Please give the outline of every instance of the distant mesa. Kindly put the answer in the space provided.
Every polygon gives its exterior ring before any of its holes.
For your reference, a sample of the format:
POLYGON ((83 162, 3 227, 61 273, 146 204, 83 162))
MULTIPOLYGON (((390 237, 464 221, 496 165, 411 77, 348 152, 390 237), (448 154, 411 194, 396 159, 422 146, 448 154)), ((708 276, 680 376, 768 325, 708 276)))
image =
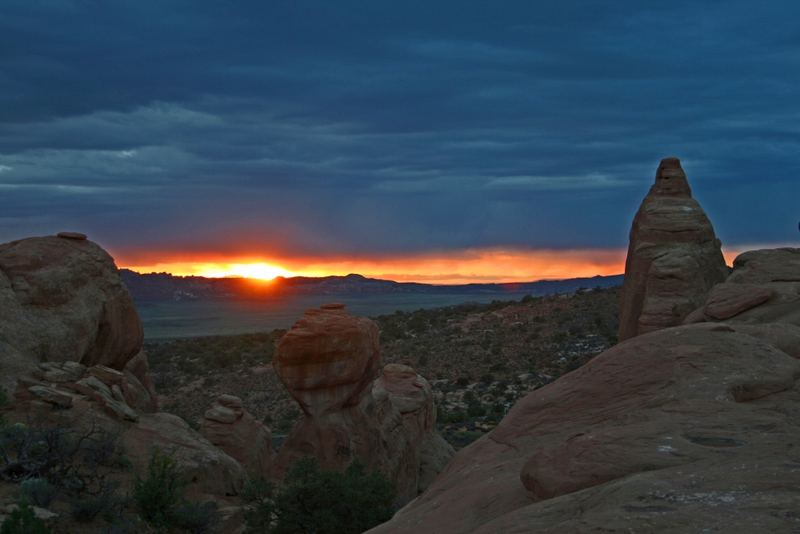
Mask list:
POLYGON ((271 284, 255 285, 243 278, 207 278, 196 276, 181 277, 163 273, 142 274, 126 269, 121 269, 120 274, 136 302, 253 298, 260 295, 289 294, 330 295, 332 299, 340 299, 339 295, 442 294, 484 294, 507 298, 513 294, 521 296, 527 294, 536 296, 559 293, 571 293, 583 288, 612 287, 622 284, 622 275, 586 277, 561 280, 545 280, 521 283, 476 283, 457 285, 439 285, 368 278, 358 275, 314 277, 277 277, 271 284))
MULTIPOLYGON (((629 531, 795 532, 800 483, 800 363, 800 249, 790 247, 741 253, 729 273, 710 221, 696 201, 677 158, 665 158, 632 224, 622 299, 620 342, 579 368, 521 398, 496 428, 456 454, 436 430, 436 412, 431 385, 410 366, 382 365, 378 326, 370 319, 349 314, 341 303, 309 310, 280 340, 272 366, 304 413, 276 454, 271 448, 271 431, 247 412, 240 397, 219 395, 205 415, 201 434, 176 415, 160 412, 148 367, 139 315, 112 258, 95 243, 69 235, 30 238, 0 245, 0 385, 14 395, 1 414, 11 422, 41 421, 77 429, 98 423, 119 437, 135 472, 143 472, 153 447, 172 453, 189 497, 225 503, 241 492, 248 471, 278 480, 297 459, 313 455, 324 468, 342 469, 355 460, 386 475, 397 488, 398 504, 409 503, 372 534, 629 531)), ((382 291, 429 290, 425 285, 331 276, 324 279, 287 279, 286 284, 345 283, 349 290, 364 284, 382 291)), ((157 275, 150 279, 172 290, 173 277, 157 275)), ((565 287, 559 281, 534 287, 565 287)))

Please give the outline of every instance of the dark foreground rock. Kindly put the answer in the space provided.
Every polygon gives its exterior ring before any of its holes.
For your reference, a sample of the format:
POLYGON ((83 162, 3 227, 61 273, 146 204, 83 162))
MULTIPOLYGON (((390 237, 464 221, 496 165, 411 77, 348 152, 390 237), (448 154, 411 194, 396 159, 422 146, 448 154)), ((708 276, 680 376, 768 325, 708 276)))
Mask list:
POLYGON ((800 532, 800 265, 800 249, 761 250, 741 254, 724 284, 727 273, 710 223, 692 197, 677 159, 666 159, 660 165, 657 180, 634 220, 622 299, 620 337, 629 339, 595 357, 587 364, 521 399, 493 431, 458 453, 425 493, 398 512, 392 520, 370 531, 375 533, 672 532, 800 532))
POLYGON ((140 352, 143 340, 142 326, 131 298, 120 278, 113 260, 102 248, 88 240, 66 235, 62 237, 45 237, 29 238, 0 245, 0 308, 2 312, 0 323, 0 386, 9 391, 14 389, 16 378, 35 369, 38 363, 74 361, 87 366, 102 365, 121 370, 140 352))
MULTIPOLYGON (((800 361, 768 342, 719 323, 672 328, 634 338, 607 351, 578 370, 533 393, 517 404, 493 432, 459 452, 429 490, 373 532, 483 532, 674 531, 697 532, 709 527, 721 532, 788 531, 800 528, 800 518, 796 513, 800 497, 800 361)), ((800 342, 800 328, 783 324, 783 332, 800 342)))
POLYGON ((177 470, 187 483, 187 492, 192 495, 210 495, 216 498, 234 494, 241 488, 245 477, 245 468, 174 414, 160 413, 146 355, 142 350, 142 326, 130 296, 122 281, 112 258, 100 247, 79 234, 63 233, 56 237, 31 238, 0 245, 0 382, 7 393, 13 393, 12 402, 4 414, 9 422, 72 433, 101 429, 120 441, 134 468, 130 474, 143 472, 154 449, 174 456, 177 470))
POLYGON ((749 251, 742 254, 735 259, 732 273, 725 282, 714 287, 705 303, 686 318, 687 323, 724 320, 730 322, 746 324, 787 323, 800 326, 800 248, 780 248, 749 251))

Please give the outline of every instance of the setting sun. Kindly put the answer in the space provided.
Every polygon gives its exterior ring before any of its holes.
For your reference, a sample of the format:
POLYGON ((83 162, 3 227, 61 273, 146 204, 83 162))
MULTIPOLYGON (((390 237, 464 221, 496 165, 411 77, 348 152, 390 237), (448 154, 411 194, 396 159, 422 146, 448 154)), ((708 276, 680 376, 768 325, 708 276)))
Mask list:
POLYGON ((293 276, 293 273, 281 267, 263 262, 261 263, 240 263, 217 265, 210 265, 206 267, 202 267, 194 274, 210 278, 237 277, 269 281, 279 276, 293 276))

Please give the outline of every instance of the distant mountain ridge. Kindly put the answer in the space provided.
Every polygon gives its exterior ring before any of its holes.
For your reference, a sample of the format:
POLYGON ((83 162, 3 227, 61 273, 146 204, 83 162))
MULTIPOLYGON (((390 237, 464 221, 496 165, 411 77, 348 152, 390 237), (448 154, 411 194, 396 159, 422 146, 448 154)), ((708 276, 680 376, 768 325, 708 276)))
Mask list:
POLYGON ((270 282, 265 283, 243 278, 208 278, 196 276, 175 276, 168 273, 141 274, 128 269, 120 269, 120 275, 136 301, 168 300, 172 301, 189 300, 248 298, 278 294, 335 295, 412 293, 442 294, 479 293, 503 295, 509 293, 539 295, 574 292, 582 288, 609 287, 621 285, 624 275, 600 276, 559 280, 546 280, 518 283, 477 283, 454 285, 439 285, 411 282, 400 282, 365 277, 357 274, 342 276, 277 278, 270 282))

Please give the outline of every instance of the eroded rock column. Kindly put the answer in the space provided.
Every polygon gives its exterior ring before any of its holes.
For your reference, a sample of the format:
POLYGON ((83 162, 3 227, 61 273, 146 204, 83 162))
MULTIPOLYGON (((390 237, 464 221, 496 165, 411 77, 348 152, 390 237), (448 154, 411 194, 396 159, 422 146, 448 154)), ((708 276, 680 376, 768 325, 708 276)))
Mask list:
POLYGON ((689 183, 677 157, 662 159, 657 171, 655 182, 639 208, 632 225, 621 299, 619 340, 623 340, 656 330, 681 324, 685 317, 703 303, 712 287, 726 278, 728 271, 721 250, 721 243, 716 237, 711 223, 699 203, 693 199, 689 183))

